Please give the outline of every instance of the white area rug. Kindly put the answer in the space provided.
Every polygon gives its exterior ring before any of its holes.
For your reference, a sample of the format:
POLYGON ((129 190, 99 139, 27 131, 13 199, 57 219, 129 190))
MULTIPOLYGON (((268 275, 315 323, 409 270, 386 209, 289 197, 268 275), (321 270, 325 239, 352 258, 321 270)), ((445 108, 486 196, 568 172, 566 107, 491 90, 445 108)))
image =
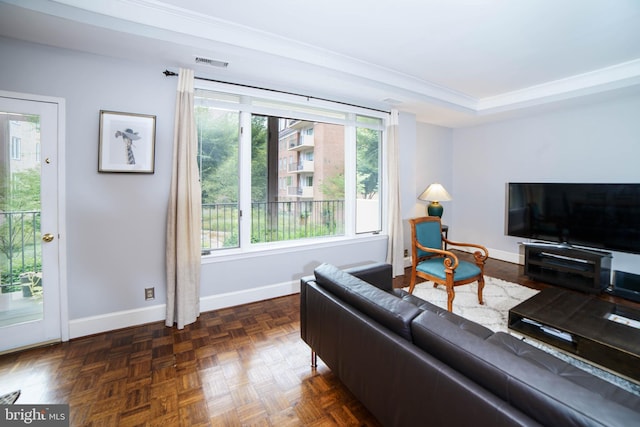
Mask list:
MULTIPOLYGON (((640 397, 640 384, 625 379, 584 361, 571 356, 553 347, 526 336, 508 330, 508 310, 538 293, 539 291, 499 279, 485 276, 485 285, 483 291, 483 305, 478 305, 477 292, 477 282, 455 288, 455 297, 453 301, 453 312, 486 327, 496 332, 500 331, 509 333, 544 351, 553 355, 577 367, 614 384, 640 397)), ((447 305, 447 294, 444 286, 433 287, 433 282, 423 282, 416 285, 413 294, 422 299, 445 309, 447 305)), ((408 292, 408 287, 404 288, 408 292)))
MULTIPOLYGON (((540 291, 495 278, 485 276, 485 285, 483 291, 483 297, 484 305, 479 305, 477 296, 478 282, 455 287, 455 297, 453 301, 453 312, 483 325, 496 332, 500 331, 508 332, 508 310, 538 293, 540 291)), ((433 282, 423 282, 416 285, 413 294, 422 299, 445 309, 447 305, 447 295, 445 287, 441 285, 434 289, 433 282)))

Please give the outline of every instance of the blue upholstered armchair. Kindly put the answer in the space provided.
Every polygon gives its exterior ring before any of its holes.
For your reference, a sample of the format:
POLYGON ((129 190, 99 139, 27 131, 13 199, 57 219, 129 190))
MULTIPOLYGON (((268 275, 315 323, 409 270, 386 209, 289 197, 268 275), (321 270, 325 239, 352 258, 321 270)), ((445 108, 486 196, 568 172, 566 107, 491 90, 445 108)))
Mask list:
POLYGON ((447 292, 447 310, 452 312, 452 306, 455 295, 454 287, 478 281, 478 298, 479 304, 483 304, 482 292, 484 285, 484 279, 483 275, 485 262, 488 257, 488 250, 483 246, 469 243, 453 242, 443 237, 440 218, 433 216, 410 219, 412 238, 412 270, 410 282, 409 293, 412 293, 415 287, 417 276, 434 283, 434 288, 439 284, 445 285, 447 292), (468 247, 477 249, 474 253, 474 263, 461 260, 452 252, 443 249, 443 243, 447 244, 446 248, 455 247, 468 247))

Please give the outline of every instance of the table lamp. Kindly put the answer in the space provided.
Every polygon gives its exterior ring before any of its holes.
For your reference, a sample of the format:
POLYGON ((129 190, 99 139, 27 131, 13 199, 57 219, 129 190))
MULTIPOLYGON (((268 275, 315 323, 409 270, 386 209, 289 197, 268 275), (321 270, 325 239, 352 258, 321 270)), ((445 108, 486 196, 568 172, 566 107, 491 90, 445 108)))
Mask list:
POLYGON ((432 202, 427 206, 427 212, 429 216, 435 216, 442 217, 443 211, 443 206, 438 202, 443 201, 450 201, 451 197, 441 184, 437 183, 433 183, 427 187, 424 191, 418 198, 419 200, 428 201, 432 202))

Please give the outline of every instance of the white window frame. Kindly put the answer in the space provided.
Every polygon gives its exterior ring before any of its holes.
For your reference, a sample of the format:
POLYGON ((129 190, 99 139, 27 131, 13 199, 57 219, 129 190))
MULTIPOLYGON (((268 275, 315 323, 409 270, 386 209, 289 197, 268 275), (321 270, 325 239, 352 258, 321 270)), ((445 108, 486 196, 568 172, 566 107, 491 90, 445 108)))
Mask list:
POLYGON ((207 100, 207 105, 216 108, 238 111, 240 116, 240 125, 242 129, 251 129, 251 116, 255 114, 314 121, 343 125, 345 132, 345 234, 341 236, 332 236, 252 244, 250 240, 251 236, 251 171, 249 166, 251 155, 251 132, 242 131, 240 136, 239 171, 240 186, 239 207, 243 213, 240 219, 239 234, 239 247, 214 251, 202 257, 204 263, 217 261, 223 258, 241 258, 248 254, 252 256, 259 252, 286 251, 305 246, 331 245, 347 240, 386 239, 387 232, 386 221, 387 180, 384 171, 385 165, 386 129, 389 118, 388 113, 365 108, 300 96, 230 84, 200 80, 196 80, 195 85, 196 90, 204 90, 227 95, 220 98, 207 100), (380 178, 381 228, 380 232, 355 233, 356 208, 356 127, 366 127, 380 130, 382 137, 380 148, 380 178), (380 127, 357 121, 357 116, 364 116, 380 119, 380 127))

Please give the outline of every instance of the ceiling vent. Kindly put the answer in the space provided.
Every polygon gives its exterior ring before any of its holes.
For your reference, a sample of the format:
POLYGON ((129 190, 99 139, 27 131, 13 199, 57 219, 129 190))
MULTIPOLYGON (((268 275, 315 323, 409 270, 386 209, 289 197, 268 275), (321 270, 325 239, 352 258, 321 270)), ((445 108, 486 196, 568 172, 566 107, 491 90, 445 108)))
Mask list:
POLYGON ((386 98, 382 100, 382 101, 391 105, 398 105, 402 104, 402 101, 392 98, 386 98))
POLYGON ((222 68, 227 68, 229 64, 228 62, 221 61, 203 57, 195 57, 195 62, 198 64, 204 64, 215 67, 222 68))

